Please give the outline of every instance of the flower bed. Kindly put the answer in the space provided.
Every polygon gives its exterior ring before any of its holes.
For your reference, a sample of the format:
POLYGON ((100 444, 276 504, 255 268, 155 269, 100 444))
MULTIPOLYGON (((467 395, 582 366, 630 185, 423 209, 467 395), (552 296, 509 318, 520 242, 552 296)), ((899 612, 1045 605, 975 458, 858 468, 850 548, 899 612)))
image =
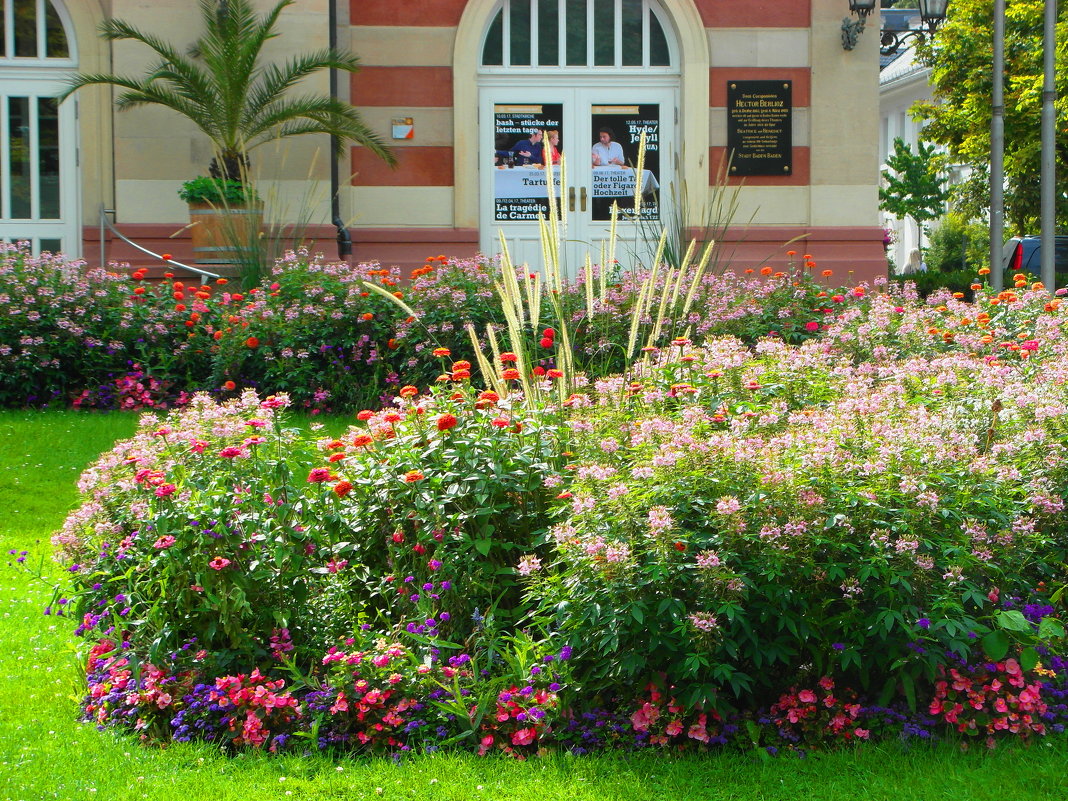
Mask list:
POLYGON ((947 295, 930 301, 858 288, 835 293, 799 286, 790 291, 817 299, 820 335, 794 344, 767 337, 752 347, 730 336, 647 347, 625 376, 590 377, 551 368, 538 377, 530 353, 559 352, 572 333, 533 325, 539 344, 494 358, 492 388, 472 382, 472 364, 439 347, 430 354, 443 378, 428 389, 405 384, 382 409, 360 411, 353 427, 335 439, 285 428, 286 397, 245 392, 221 404, 202 394, 164 419, 147 415, 139 435, 103 457, 81 480, 86 499, 55 539, 74 585, 52 607, 72 619, 91 648, 86 718, 136 730, 153 739, 213 738, 237 747, 423 750, 454 744, 524 756, 552 746, 580 751, 608 747, 710 748, 733 744, 777 750, 881 736, 1035 737, 1064 730, 1068 684, 1063 603, 1068 532, 1064 524, 1067 350, 1060 301, 1027 286, 969 303, 947 295))
MULTIPOLYGON (((335 264, 303 251, 285 255, 261 285, 242 291, 221 280, 206 285, 168 277, 162 284, 147 284, 144 271, 90 269, 57 256, 31 257, 24 248, 3 244, 0 248, 0 407, 72 405, 78 408, 163 409, 186 403, 195 391, 208 391, 221 400, 250 387, 264 394, 287 392, 298 407, 312 412, 376 406, 395 397, 402 376, 411 383, 431 382, 441 369, 432 349, 448 347, 457 358, 475 359, 465 325, 474 324, 481 335, 489 323, 503 329, 505 316, 493 286, 500 277, 500 265, 483 259, 453 260, 434 256, 403 281, 399 270, 372 263, 335 264), (390 300, 403 300, 407 310, 390 300)), ((731 334, 750 339, 773 332, 791 340, 813 336, 825 314, 816 297, 821 288, 807 281, 795 287, 786 275, 758 277, 751 274, 702 275, 695 283, 693 301, 685 319, 664 319, 657 341, 664 345, 687 325, 701 336, 731 334)), ((624 340, 647 273, 605 276, 603 293, 598 290, 588 306, 586 278, 566 283, 558 296, 561 314, 573 327, 575 363, 593 376, 624 369, 619 343, 624 340)), ((548 349, 537 355, 544 368, 555 367, 548 349)), ((654 322, 645 318, 638 329, 644 342, 654 322)), ((655 278, 655 292, 665 293, 665 274, 655 278)))

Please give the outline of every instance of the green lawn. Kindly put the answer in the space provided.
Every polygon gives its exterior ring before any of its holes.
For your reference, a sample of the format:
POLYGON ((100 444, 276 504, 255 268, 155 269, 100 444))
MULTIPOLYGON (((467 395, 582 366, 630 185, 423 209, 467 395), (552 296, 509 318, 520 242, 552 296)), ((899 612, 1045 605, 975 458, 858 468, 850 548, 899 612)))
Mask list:
MULTIPOLYGON (((212 746, 142 747, 134 738, 99 732, 74 720, 80 683, 69 621, 41 615, 51 591, 18 569, 7 566, 0 587, 0 799, 156 799, 160 801, 311 799, 318 801, 369 798, 418 799, 486 799, 533 798, 549 801, 673 799, 809 799, 855 801, 860 799, 994 801, 1068 798, 1068 737, 1051 738, 1030 747, 1003 746, 992 752, 977 749, 963 754, 952 744, 907 749, 897 743, 873 744, 798 760, 792 757, 763 760, 744 754, 675 758, 644 754, 579 757, 555 755, 525 763, 459 754, 410 757, 398 765, 388 759, 332 760, 318 755, 274 757, 251 753, 228 759, 212 746)), ((81 469, 116 439, 132 433, 137 415, 54 412, 0 412, 0 541, 4 550, 29 551, 28 563, 42 561, 49 576, 58 575, 49 561, 48 537, 76 501, 75 480, 81 469)), ((327 422, 328 431, 341 427, 337 420, 327 422)))

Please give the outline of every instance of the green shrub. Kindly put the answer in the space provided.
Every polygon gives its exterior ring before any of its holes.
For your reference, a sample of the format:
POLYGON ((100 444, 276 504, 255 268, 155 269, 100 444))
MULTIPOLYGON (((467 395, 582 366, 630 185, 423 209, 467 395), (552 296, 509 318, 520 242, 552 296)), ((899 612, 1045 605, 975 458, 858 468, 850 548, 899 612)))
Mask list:
POLYGON ((183 183, 178 193, 180 199, 188 203, 206 203, 221 207, 260 202, 260 198, 254 187, 234 179, 226 179, 204 176, 200 176, 183 183))
POLYGON ((937 273, 953 273, 969 271, 974 275, 977 270, 989 262, 989 230, 985 225, 967 221, 958 214, 951 213, 945 216, 940 225, 931 232, 929 243, 925 255, 925 261, 929 270, 937 273))

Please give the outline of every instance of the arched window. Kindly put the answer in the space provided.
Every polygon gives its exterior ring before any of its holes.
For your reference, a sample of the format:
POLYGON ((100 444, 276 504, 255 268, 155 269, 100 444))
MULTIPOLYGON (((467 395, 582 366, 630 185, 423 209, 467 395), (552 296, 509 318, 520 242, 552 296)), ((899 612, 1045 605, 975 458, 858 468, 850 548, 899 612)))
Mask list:
POLYGON ((28 60, 49 61, 62 60, 67 61, 71 59, 70 47, 62 19, 50 0, 0 0, 3 12, 0 16, 0 64, 21 63, 28 60))
POLYGON ((501 0, 484 39, 481 63, 484 68, 536 68, 540 70, 567 69, 673 68, 676 62, 662 11, 655 0, 501 0))

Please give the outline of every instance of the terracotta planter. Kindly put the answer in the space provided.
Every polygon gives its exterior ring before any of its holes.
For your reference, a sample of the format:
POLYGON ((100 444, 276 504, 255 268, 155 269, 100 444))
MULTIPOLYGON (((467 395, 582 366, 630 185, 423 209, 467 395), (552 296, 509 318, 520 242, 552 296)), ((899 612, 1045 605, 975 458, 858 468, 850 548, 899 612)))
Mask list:
POLYGON ((248 262, 252 254, 258 250, 262 227, 262 206, 216 206, 206 203, 189 203, 189 210, 193 251, 196 263, 202 265, 241 265, 248 262))

